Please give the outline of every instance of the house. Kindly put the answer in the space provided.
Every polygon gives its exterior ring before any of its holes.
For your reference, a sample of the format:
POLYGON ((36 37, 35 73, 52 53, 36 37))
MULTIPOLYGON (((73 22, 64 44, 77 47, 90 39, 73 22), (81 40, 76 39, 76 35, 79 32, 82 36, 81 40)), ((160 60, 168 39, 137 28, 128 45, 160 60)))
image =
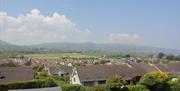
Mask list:
POLYGON ((122 64, 120 65, 97 65, 81 67, 74 68, 73 71, 72 75, 70 77, 71 83, 74 84, 79 84, 85 86, 96 86, 100 84, 104 84, 109 77, 111 76, 118 75, 122 76, 123 79, 127 81, 127 82, 131 84, 135 83, 139 80, 141 76, 148 72, 157 71, 158 71, 157 69, 152 66, 148 64, 134 64, 132 65, 122 64))
POLYGON ((4 84, 13 82, 24 81, 33 80, 34 78, 34 74, 35 76, 34 71, 31 67, 0 67, 0 84, 4 84))
POLYGON ((48 74, 51 75, 58 75, 59 76, 68 75, 72 73, 72 67, 66 66, 53 66, 51 67, 50 67, 46 70, 48 70, 48 74))
POLYGON ((180 73, 180 62, 174 62, 176 63, 162 64, 156 64, 157 67, 163 72, 165 72, 171 75, 179 75, 180 73))
POLYGON ((10 91, 62 91, 62 89, 58 87, 51 87, 47 88, 40 88, 28 89, 23 89, 11 90, 7 90, 10 91))

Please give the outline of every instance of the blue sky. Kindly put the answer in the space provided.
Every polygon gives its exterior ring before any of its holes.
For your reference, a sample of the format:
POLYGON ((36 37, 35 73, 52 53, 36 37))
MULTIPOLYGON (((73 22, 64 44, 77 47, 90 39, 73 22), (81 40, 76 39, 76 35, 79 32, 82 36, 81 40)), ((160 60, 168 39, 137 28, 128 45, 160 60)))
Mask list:
MULTIPOLYGON (((180 0, 45 0, 0 0, 1 6, 1 12, 6 12, 9 19, 5 19, 2 17, 3 21, 1 25, 1 35, 2 40, 5 40, 17 44, 32 44, 48 42, 93 42, 102 43, 106 42, 111 43, 127 44, 144 45, 157 47, 177 49, 180 49, 180 0), (42 33, 47 36, 43 36, 39 38, 33 34, 35 32, 38 36, 37 32, 28 31, 29 34, 32 33, 31 35, 27 34, 29 41, 24 40, 25 36, 19 37, 21 34, 21 32, 12 29, 12 24, 6 23, 12 17, 18 21, 17 17, 19 17, 22 13, 26 18, 26 14, 31 14, 32 9, 39 11, 40 15, 47 16, 52 16, 56 11, 60 16, 64 15, 66 17, 65 20, 69 20, 68 27, 63 27, 68 24, 63 24, 62 27, 56 27, 60 29, 56 31, 43 30, 44 25, 39 25, 42 27, 34 28, 30 27, 33 30, 37 29, 42 30, 38 33, 42 33), (71 30, 69 27, 73 27, 74 30, 79 32, 70 32, 71 30), (52 33, 52 36, 62 36, 60 37, 55 37, 51 39, 51 35, 47 35, 52 33), (46 41, 46 37, 50 37, 48 41, 46 41), (37 40, 37 41, 33 43, 33 40, 37 40), (46 34, 42 31, 47 31, 46 34), (9 32, 2 32, 4 31, 11 31, 9 32), (43 38, 40 40, 37 39, 43 38)), ((23 31, 21 26, 16 29, 23 31)), ((58 17, 59 21, 63 21, 64 18, 59 18, 58 17)), ((52 24, 62 24, 61 22, 56 22, 52 24)), ((52 29, 50 25, 49 25, 48 29, 52 29)), ((29 19, 27 22, 32 23, 29 19)), ((29 25, 22 28, 26 27, 29 29, 29 25)), ((22 34, 26 34, 24 31, 22 34)))

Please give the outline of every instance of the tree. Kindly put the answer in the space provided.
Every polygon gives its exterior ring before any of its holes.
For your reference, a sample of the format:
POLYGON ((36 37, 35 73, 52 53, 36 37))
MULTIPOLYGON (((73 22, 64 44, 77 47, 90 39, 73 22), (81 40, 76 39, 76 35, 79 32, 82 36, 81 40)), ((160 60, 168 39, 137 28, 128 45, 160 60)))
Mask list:
POLYGON ((161 59, 165 56, 165 54, 161 52, 156 56, 161 59))
POLYGON ((179 55, 175 57, 175 60, 180 61, 180 55, 179 55))
POLYGON ((128 58, 132 57, 131 56, 130 54, 127 54, 123 57, 128 58))
POLYGON ((165 87, 167 83, 168 79, 169 78, 167 74, 162 72, 150 72, 152 73, 148 73, 143 76, 140 80, 140 84, 147 86, 147 87, 153 91, 163 91, 163 90, 165 87))
POLYGON ((117 75, 115 76, 113 76, 108 79, 106 83, 107 87, 108 90, 111 91, 125 91, 126 87, 125 86, 127 83, 126 82, 121 76, 117 75))
POLYGON ((175 58, 175 56, 173 55, 169 55, 165 58, 169 60, 174 60, 175 58))

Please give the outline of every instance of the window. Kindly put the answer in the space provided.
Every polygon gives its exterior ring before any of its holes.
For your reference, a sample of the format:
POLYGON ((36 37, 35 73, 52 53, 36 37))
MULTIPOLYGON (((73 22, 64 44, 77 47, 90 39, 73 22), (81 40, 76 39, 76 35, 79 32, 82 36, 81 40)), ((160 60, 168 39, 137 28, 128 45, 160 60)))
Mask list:
POLYGON ((74 83, 76 81, 75 77, 74 79, 74 83))
POLYGON ((82 85, 87 86, 94 86, 94 81, 87 81, 82 83, 84 84, 82 85))
POLYGON ((106 81, 104 80, 100 80, 102 81, 98 81, 98 84, 105 84, 106 81))

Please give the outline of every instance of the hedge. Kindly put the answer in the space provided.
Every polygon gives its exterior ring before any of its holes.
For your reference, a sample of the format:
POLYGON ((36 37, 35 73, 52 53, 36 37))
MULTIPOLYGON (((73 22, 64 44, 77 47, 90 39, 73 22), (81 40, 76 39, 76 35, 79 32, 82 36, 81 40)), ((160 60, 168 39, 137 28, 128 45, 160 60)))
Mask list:
POLYGON ((49 78, 48 79, 42 80, 43 79, 39 80, 34 80, 23 82, 10 83, 6 84, 1 84, 0 86, 0 90, 2 91, 6 91, 10 89, 22 89, 37 88, 49 87, 53 87, 57 86, 53 80, 49 78))
POLYGON ((131 85, 127 86, 129 91, 150 91, 146 86, 142 85, 131 85))
POLYGON ((106 85, 99 85, 95 87, 88 87, 82 86, 80 90, 81 91, 108 91, 106 85))
POLYGON ((64 84, 62 85, 61 86, 62 90, 65 91, 80 91, 81 85, 75 84, 64 84))

